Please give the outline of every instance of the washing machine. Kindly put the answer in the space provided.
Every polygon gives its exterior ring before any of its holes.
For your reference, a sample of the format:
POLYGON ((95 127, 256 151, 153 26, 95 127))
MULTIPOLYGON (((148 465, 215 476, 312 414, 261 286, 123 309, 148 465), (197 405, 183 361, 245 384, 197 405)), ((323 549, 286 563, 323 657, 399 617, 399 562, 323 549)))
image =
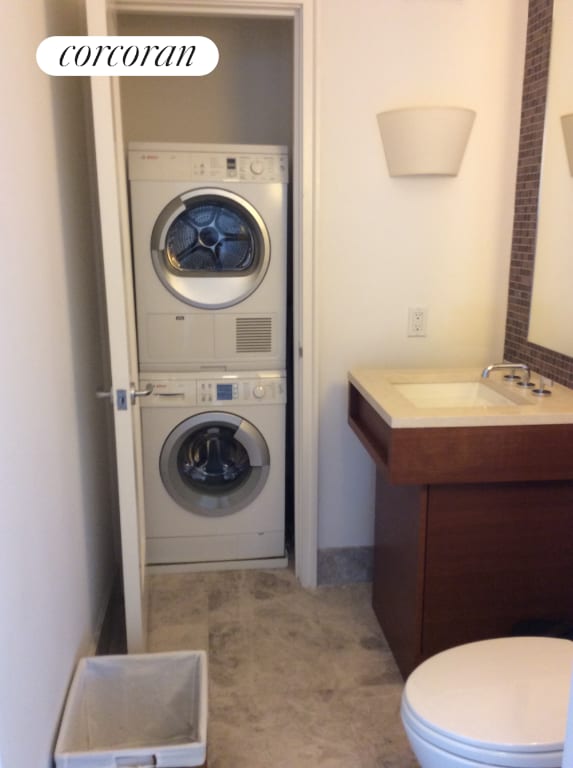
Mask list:
POLYGON ((141 401, 144 491, 148 564, 201 563, 285 557, 285 424, 286 380, 283 371, 212 374, 208 373, 144 374, 140 382, 142 388, 153 386, 152 394, 141 401))
POLYGON ((288 154, 285 146, 129 143, 128 164, 140 371, 198 371, 204 369, 278 370, 286 366, 287 197, 288 175, 288 154))

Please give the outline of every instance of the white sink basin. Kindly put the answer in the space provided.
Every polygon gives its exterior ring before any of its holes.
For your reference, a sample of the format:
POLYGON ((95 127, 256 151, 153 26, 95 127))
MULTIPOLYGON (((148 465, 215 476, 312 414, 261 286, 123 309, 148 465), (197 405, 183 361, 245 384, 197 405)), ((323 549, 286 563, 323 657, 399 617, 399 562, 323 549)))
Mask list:
MULTIPOLYGON (((507 381, 498 373, 485 379, 481 376, 483 368, 413 369, 397 369, 367 368, 354 370, 348 376, 355 395, 360 395, 390 428, 488 427, 560 424, 573 424, 573 390, 554 383, 550 397, 537 397, 532 391, 507 381)), ((540 382, 538 374, 532 372, 533 382, 540 382)))
POLYGON ((485 382, 430 382, 408 383, 393 383, 394 388, 413 405, 419 408, 452 408, 505 406, 524 405, 523 399, 517 397, 513 400, 497 391, 485 382))

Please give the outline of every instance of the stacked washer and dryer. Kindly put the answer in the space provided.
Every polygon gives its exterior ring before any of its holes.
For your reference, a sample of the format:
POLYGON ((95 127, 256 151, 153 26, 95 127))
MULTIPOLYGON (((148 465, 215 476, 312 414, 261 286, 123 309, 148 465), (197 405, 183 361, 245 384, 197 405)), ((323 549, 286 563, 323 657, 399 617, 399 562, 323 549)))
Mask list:
POLYGON ((144 484, 148 565, 200 564, 280 558, 285 556, 285 503, 287 207, 288 158, 286 146, 129 143, 128 152, 140 387, 153 392, 141 401, 144 484))

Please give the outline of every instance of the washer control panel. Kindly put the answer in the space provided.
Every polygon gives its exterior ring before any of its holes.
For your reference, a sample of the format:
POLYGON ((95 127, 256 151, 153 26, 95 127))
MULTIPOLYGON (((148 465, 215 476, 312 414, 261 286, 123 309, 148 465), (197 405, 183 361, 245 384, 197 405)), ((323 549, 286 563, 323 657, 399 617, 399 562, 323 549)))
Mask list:
POLYGON ((192 379, 188 374, 174 374, 167 376, 160 374, 147 374, 140 379, 140 387, 145 388, 152 384, 153 390, 150 396, 139 400, 141 407, 176 406, 189 406, 222 407, 236 405, 286 403, 286 379, 283 373, 260 373, 255 375, 246 372, 238 374, 225 374, 217 377, 207 374, 194 374, 192 379))
POLYGON ((204 403, 211 403, 216 402, 218 403, 238 400, 240 395, 239 382, 202 381, 198 383, 198 394, 199 404, 204 403))
POLYGON ((267 402, 278 403, 286 401, 285 379, 265 379, 258 378, 237 380, 227 379, 215 379, 204 381, 197 381, 197 405, 210 404, 223 405, 227 403, 244 404, 255 402, 267 402))

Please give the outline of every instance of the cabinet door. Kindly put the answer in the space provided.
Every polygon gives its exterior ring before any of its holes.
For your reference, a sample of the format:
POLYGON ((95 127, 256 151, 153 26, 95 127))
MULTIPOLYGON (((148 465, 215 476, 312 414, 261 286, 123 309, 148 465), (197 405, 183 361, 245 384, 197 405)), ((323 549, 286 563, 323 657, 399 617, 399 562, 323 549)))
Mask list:
POLYGON ((422 649, 424 658, 452 646, 467 642, 510 634, 516 623, 528 619, 573 620, 573 485, 569 482, 549 483, 514 483, 434 486, 429 487, 422 649))

